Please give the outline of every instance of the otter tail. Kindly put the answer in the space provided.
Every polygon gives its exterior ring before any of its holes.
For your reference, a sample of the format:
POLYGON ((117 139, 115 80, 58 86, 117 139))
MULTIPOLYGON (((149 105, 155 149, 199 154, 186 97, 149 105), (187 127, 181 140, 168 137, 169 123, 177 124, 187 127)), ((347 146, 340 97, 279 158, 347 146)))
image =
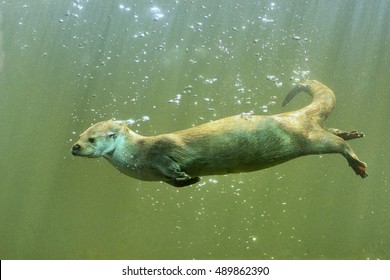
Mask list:
POLYGON ((324 120, 326 120, 329 115, 332 111, 335 105, 335 96, 332 90, 323 84, 317 81, 313 80, 309 80, 302 82, 293 88, 287 95, 282 104, 282 106, 286 106, 297 94, 303 91, 311 95, 313 99, 311 103, 307 106, 298 111, 303 111, 304 114, 314 117, 319 124, 321 125, 324 120))

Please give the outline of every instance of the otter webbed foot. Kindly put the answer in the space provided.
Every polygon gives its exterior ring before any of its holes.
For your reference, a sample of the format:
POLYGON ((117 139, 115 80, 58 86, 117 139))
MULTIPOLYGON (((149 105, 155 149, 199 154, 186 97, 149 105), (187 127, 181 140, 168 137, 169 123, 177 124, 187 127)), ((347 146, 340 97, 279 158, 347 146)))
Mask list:
POLYGON ((356 161, 352 163, 350 161, 350 165, 357 175, 358 175, 362 178, 366 178, 368 176, 368 172, 367 174, 366 169, 367 165, 363 162, 359 161, 356 161))
POLYGON ((362 178, 366 178, 368 175, 368 173, 366 171, 367 164, 353 157, 348 157, 350 158, 347 158, 349 165, 354 171, 354 172, 362 178))
POLYGON ((340 129, 329 128, 328 131, 333 134, 347 141, 350 140, 361 138, 365 136, 364 133, 356 131, 350 131, 350 132, 339 130, 340 129))

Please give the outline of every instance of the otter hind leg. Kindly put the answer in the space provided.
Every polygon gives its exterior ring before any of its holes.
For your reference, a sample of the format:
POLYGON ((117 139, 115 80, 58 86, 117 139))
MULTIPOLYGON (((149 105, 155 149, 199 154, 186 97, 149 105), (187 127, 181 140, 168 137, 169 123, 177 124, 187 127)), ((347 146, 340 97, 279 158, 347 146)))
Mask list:
POLYGON ((350 140, 361 138, 365 136, 364 133, 356 131, 350 131, 350 132, 339 130, 340 129, 329 128, 328 131, 329 132, 347 141, 350 140))
POLYGON ((363 178, 367 177, 368 175, 366 171, 367 164, 359 160, 358 158, 352 149, 347 143, 346 140, 358 138, 363 137, 361 133, 353 132, 349 134, 345 132, 337 132, 334 128, 333 130, 321 131, 317 131, 311 135, 312 147, 312 153, 322 154, 333 153, 338 153, 344 156, 347 160, 349 165, 353 170, 356 174, 363 178), (342 138, 345 137, 346 139, 342 138))

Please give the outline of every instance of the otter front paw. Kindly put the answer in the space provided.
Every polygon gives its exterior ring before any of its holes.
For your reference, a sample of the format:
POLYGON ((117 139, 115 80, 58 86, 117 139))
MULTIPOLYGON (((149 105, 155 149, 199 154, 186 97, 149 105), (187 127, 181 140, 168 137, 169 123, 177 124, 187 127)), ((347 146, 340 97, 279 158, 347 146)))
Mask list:
POLYGON ((165 164, 160 166, 160 171, 167 179, 167 183, 173 186, 178 187, 183 187, 197 183, 200 179, 199 177, 192 177, 181 169, 181 167, 177 160, 173 157, 169 156, 165 158, 167 160, 165 164))
POLYGON ((173 180, 167 181, 165 182, 175 187, 183 187, 191 185, 196 183, 200 181, 200 179, 199 177, 195 177, 184 180, 173 180))

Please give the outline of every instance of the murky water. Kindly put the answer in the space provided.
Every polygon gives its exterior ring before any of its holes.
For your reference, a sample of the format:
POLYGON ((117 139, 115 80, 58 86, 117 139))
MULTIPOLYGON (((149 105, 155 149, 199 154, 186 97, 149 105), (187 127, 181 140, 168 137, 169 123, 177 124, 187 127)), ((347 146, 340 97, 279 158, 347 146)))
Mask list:
POLYGON ((389 149, 388 140, 390 54, 390 5, 385 1, 93 1, 2 0, 0 4, 0 152, 0 259, 390 259, 389 149), (352 141, 351 145, 362 160, 368 163, 369 177, 363 180, 354 174, 341 155, 308 156, 266 170, 245 174, 205 177, 195 186, 178 189, 163 183, 143 182, 122 175, 103 160, 88 160, 71 156, 70 147, 81 132, 94 122, 111 118, 135 120, 133 129, 146 136, 178 130, 226 116, 252 111, 257 114, 272 114, 303 107, 310 99, 302 94, 286 108, 281 109, 281 101, 296 80, 302 78, 318 79, 333 89, 337 97, 337 106, 327 123, 328 127, 364 131, 366 138, 352 141))

